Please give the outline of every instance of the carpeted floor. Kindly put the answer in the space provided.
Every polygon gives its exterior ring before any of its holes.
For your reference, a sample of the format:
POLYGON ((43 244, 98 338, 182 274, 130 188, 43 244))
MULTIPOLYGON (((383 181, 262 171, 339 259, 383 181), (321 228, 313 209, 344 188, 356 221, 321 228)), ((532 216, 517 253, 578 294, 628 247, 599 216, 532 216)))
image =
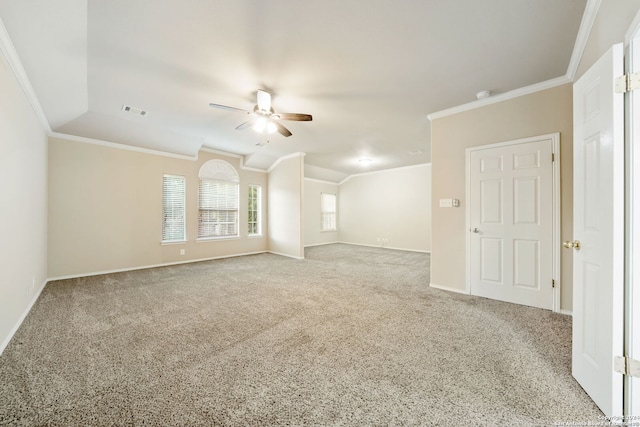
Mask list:
POLYGON ((307 248, 305 261, 265 254, 62 281, 49 283, 0 359, 0 425, 106 426, 111 425, 191 425, 268 426, 272 425, 535 426, 566 422, 597 421, 602 414, 570 375, 571 318, 541 310, 437 290, 429 288, 429 254, 337 244, 307 248))

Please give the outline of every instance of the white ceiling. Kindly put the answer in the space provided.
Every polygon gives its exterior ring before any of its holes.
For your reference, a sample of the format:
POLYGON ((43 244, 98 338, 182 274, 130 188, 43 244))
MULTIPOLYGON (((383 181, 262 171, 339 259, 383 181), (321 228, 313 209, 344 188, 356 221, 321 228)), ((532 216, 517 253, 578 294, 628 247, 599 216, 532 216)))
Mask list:
POLYGON ((583 0, 275 0, 0 0, 0 16, 53 131, 191 156, 203 147, 244 155, 246 166, 265 169, 283 155, 304 151, 308 176, 337 181, 348 175, 365 171, 356 161, 364 156, 374 160, 366 170, 377 170, 430 162, 430 125, 426 115, 476 100, 475 94, 483 89, 498 94, 566 75, 587 0, 583 0), (233 129, 247 118, 241 113, 209 108, 210 102, 252 110, 258 88, 271 92, 275 112, 299 112, 313 114, 313 122, 284 122, 294 136, 260 135, 250 129, 239 131, 233 129), (147 111, 145 118, 121 111, 124 103, 147 111))

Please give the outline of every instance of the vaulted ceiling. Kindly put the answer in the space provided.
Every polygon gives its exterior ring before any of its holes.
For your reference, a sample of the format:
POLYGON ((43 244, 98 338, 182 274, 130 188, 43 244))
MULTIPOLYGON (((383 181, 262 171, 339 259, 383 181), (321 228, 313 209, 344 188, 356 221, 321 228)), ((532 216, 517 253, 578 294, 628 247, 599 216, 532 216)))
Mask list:
POLYGON ((430 126, 427 114, 475 101, 478 91, 489 90, 496 95, 566 75, 587 0, 325 0, 321 1, 287 0, 0 0, 0 17, 51 128, 55 132, 192 156, 202 147, 243 155, 246 166, 265 169, 281 156, 303 151, 310 176, 333 180, 364 171, 357 159, 372 158, 368 171, 430 162, 430 126), (277 133, 269 135, 234 129, 248 118, 244 113, 210 108, 210 102, 252 110, 258 88, 270 91, 275 111, 312 113, 312 122, 283 122, 294 135, 286 138, 277 133), (144 116, 121 110, 124 104, 147 111, 144 116))

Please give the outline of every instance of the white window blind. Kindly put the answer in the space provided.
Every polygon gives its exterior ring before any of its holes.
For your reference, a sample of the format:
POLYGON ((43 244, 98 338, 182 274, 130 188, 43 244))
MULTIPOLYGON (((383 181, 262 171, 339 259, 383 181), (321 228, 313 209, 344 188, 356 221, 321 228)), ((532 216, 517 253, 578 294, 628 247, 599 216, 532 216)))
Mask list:
POLYGON ((201 167, 198 174, 200 179, 198 197, 199 209, 198 238, 234 237, 239 235, 238 227, 239 196, 238 191, 240 181, 236 169, 229 163, 220 159, 208 160, 201 167))
POLYGON ((221 181, 208 179, 201 179, 199 187, 199 213, 198 238, 238 236, 238 183, 221 181))
POLYGON ((184 176, 168 175, 163 175, 163 201, 162 242, 186 241, 185 201, 186 189, 184 176))
POLYGON ((321 201, 320 205, 321 215, 321 231, 337 231, 336 216, 337 211, 336 206, 336 195, 328 193, 321 193, 321 201))
POLYGON ((248 235, 261 235, 261 187, 258 185, 250 185, 248 195, 248 235))

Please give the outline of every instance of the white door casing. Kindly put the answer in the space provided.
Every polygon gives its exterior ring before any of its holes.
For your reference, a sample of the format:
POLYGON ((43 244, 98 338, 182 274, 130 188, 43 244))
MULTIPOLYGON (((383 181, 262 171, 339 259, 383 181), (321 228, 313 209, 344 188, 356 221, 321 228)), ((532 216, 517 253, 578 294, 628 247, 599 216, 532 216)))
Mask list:
MULTIPOLYGON (((627 199, 627 223, 628 229, 627 236, 627 273, 628 289, 626 293, 626 342, 625 346, 629 357, 636 360, 640 360, 640 92, 636 90, 628 92, 625 107, 625 111, 627 142, 627 164, 628 175, 625 180, 628 186, 627 199)), ((625 38, 627 44, 626 73, 640 73, 640 10, 625 38)), ((627 396, 626 401, 627 406, 626 411, 629 420, 640 421, 640 377, 634 377, 628 376, 626 387, 627 396)))
POLYGON ((559 134, 553 134, 467 149, 468 190, 467 194, 468 218, 468 281, 470 294, 547 309, 554 309, 554 289, 552 283, 555 273, 554 247, 556 222, 553 208, 557 203, 552 155, 557 149, 559 134))
POLYGON ((623 344, 624 219, 624 153, 623 96, 614 92, 614 78, 623 72, 623 49, 621 44, 614 46, 589 69, 574 85, 574 217, 573 241, 566 242, 573 249, 573 333, 572 374, 606 416, 621 416, 623 395, 622 375, 614 372, 614 356, 621 356, 623 344))

